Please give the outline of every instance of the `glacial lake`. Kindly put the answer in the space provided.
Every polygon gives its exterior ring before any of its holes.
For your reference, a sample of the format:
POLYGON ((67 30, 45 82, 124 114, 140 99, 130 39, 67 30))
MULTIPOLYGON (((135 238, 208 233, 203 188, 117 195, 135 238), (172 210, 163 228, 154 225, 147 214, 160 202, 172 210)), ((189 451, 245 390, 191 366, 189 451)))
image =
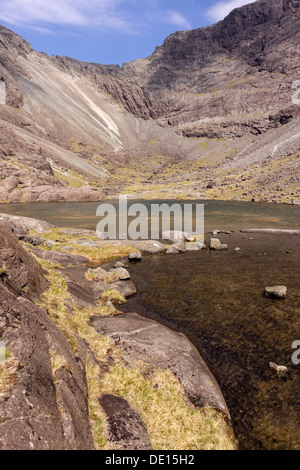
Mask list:
MULTIPOLYGON (((256 228, 273 228, 300 229, 300 207, 296 206, 230 202, 205 201, 205 232, 215 229, 236 231, 230 235, 221 234, 219 238, 230 247, 226 252, 212 252, 205 250, 173 256, 144 256, 142 263, 129 265, 130 273, 138 289, 138 294, 129 300, 123 308, 125 312, 136 311, 186 335, 195 345, 218 381, 230 410, 234 427, 241 449, 300 449, 300 366, 292 363, 292 344, 300 338, 300 236, 239 233, 239 229, 256 228), (288 287, 288 294, 285 300, 266 299, 263 294, 265 286, 284 285, 288 287), (270 361, 288 367, 286 377, 279 377, 269 365, 270 361), (240 253, 233 252, 236 247, 241 247, 240 253)), ((98 204, 93 203, 64 204, 1 205, 0 211, 46 220, 58 226, 95 229, 98 220, 95 215, 98 204)), ((167 201, 147 201, 146 204, 161 203, 167 201)))
MULTIPOLYGON (((184 205, 189 203, 198 204, 204 204, 205 216, 205 230, 208 231, 216 229, 229 230, 238 230, 244 228, 288 228, 293 229, 300 228, 300 206, 277 204, 222 201, 186 201, 174 200, 170 201, 166 200, 149 201, 139 200, 128 200, 128 205, 136 203, 140 203, 145 204, 150 214, 150 204, 163 204, 163 203, 184 205)), ((57 226, 63 227, 82 228, 95 230, 99 218, 95 217, 97 208, 100 203, 56 203, 36 204, 0 204, 0 212, 10 213, 16 215, 31 217, 45 220, 57 226)), ((118 207, 118 201, 105 201, 105 203, 110 203, 118 207)))

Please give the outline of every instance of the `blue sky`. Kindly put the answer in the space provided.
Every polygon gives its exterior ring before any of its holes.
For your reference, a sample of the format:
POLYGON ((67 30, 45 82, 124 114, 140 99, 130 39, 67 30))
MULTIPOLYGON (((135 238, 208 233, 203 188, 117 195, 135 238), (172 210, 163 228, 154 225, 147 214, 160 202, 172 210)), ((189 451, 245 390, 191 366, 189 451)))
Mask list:
POLYGON ((168 35, 176 31, 197 28, 214 23, 224 18, 232 9, 254 1, 252 0, 75 0, 0 0, 0 23, 14 31, 29 41, 35 50, 45 52, 50 55, 59 55, 73 57, 81 60, 106 64, 120 64, 135 59, 145 57, 151 54, 156 46, 161 44, 168 35))

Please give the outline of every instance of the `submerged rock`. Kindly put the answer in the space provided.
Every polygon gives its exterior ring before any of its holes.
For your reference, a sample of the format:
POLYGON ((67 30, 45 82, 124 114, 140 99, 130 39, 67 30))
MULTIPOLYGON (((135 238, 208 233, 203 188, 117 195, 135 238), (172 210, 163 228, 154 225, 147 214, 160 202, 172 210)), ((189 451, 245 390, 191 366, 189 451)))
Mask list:
POLYGON ((183 241, 177 241, 177 242, 169 247, 166 252, 167 255, 173 254, 177 254, 184 253, 187 251, 185 242, 183 241))
POLYGON ((125 264, 122 262, 119 261, 115 263, 114 268, 115 269, 122 268, 126 268, 125 264))
POLYGON ((121 280, 128 280, 130 279, 130 275, 128 271, 124 268, 120 267, 121 268, 115 268, 110 270, 111 273, 116 274, 119 278, 121 280))
POLYGON ((196 242, 194 243, 188 243, 186 247, 187 251, 199 251, 207 248, 208 247, 204 244, 200 242, 196 242))
POLYGON ((269 363, 270 368, 274 369, 279 377, 285 377, 288 371, 288 368, 284 366, 277 365, 276 363, 272 362, 269 363))
POLYGON ((166 231, 162 233, 162 239, 166 241, 172 243, 172 242, 176 243, 178 241, 190 241, 194 240, 189 233, 176 230, 172 231, 166 231))

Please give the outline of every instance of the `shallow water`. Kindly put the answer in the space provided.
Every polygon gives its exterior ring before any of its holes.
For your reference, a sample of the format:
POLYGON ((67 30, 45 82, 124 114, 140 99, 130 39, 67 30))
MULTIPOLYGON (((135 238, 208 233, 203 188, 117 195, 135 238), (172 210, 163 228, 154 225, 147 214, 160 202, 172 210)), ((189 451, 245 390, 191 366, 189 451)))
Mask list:
POLYGON ((139 293, 125 305, 124 311, 137 311, 187 335, 196 346, 214 374, 223 392, 231 413, 236 434, 242 449, 300 449, 300 367, 292 364, 292 343, 300 338, 300 288, 299 267, 300 257, 299 236, 280 236, 254 235, 252 242, 247 235, 237 234, 220 238, 231 247, 228 252, 212 252, 208 250, 175 256, 150 256, 139 264, 131 265, 130 271, 139 293), (282 301, 263 298, 263 293, 266 286, 279 284, 288 286, 288 298, 282 301), (280 379, 269 365, 269 361, 288 367, 288 376, 280 379), (241 253, 233 253, 236 246, 242 247, 241 253))
MULTIPOLYGON (((143 258, 143 262, 130 267, 132 278, 138 289, 138 295, 129 300, 124 311, 137 311, 187 335, 196 346, 218 380, 230 410, 236 433, 242 449, 300 449, 300 367, 292 364, 292 343, 300 338, 300 236, 249 235, 237 233, 230 235, 220 235, 221 241, 229 245, 229 252, 191 252, 177 256, 151 256, 143 258), (265 286, 284 284, 288 287, 288 298, 282 302, 264 298, 263 293, 265 286), (289 368, 286 378, 279 378, 269 366, 271 361, 289 368), (241 249, 240 253, 232 252, 238 245, 241 249)), ((296 206, 205 201, 205 227, 207 231, 212 229, 233 230, 244 228, 281 228, 300 229, 300 208, 296 206)), ((6 212, 43 219, 59 226, 95 229, 98 220, 95 215, 98 204, 92 203, 62 204, 1 205, 0 212, 6 212)))

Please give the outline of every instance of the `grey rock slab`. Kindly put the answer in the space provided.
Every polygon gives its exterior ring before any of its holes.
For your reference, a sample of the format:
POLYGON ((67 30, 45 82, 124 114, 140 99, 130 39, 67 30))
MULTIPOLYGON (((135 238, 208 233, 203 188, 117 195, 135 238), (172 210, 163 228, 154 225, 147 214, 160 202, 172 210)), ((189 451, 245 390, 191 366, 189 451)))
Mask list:
POLYGON ((59 251, 49 251, 36 248, 31 248, 31 252, 36 256, 41 259, 48 260, 58 263, 63 266, 67 266, 71 265, 75 266, 82 265, 86 265, 89 263, 89 259, 82 256, 65 252, 59 251))
POLYGON ((85 275, 87 268, 83 266, 77 266, 68 268, 61 269, 57 270, 66 278, 68 291, 78 304, 83 307, 95 306, 95 303, 97 299, 97 296, 94 288, 93 283, 87 280, 85 275))
POLYGON ((212 238, 210 242, 210 249, 213 250, 219 250, 217 251, 227 250, 228 248, 229 247, 225 244, 222 244, 219 239, 213 238, 212 238))
POLYGON ((35 231, 41 233, 45 231, 50 229, 55 228, 53 225, 41 220, 31 218, 27 217, 16 216, 4 213, 0 213, 0 219, 8 222, 11 226, 17 236, 22 235, 27 235, 31 231, 35 231))
POLYGON ((221 391, 215 379, 197 350, 189 340, 182 334, 175 332, 153 320, 147 319, 135 313, 131 313, 120 317, 108 318, 92 317, 91 324, 98 333, 110 336, 122 349, 125 360, 133 364, 140 361, 148 363, 157 369, 163 369, 170 368, 182 384, 191 402, 200 407, 210 407, 222 410, 229 417, 229 412, 221 391))
POLYGON ((265 290, 265 296, 271 298, 281 299, 285 299, 287 295, 287 287, 283 286, 274 286, 270 287, 266 287, 265 290))
POLYGON ((137 290, 135 285, 131 280, 128 280, 124 281, 118 281, 109 285, 109 290, 114 289, 118 291, 123 297, 128 298, 136 294, 137 290))
POLYGON ((124 268, 114 268, 110 270, 111 273, 115 273, 119 278, 121 280, 128 280, 130 279, 130 275, 128 271, 124 268))
POLYGON ((109 394, 105 394, 99 400, 100 404, 106 414, 109 434, 109 441, 113 444, 117 445, 119 450, 151 450, 152 448, 146 427, 139 414, 130 406, 126 400, 117 396, 109 394))
POLYGON ((170 246, 166 251, 166 253, 167 255, 184 253, 187 251, 186 244, 184 241, 177 241, 177 242, 170 246))

